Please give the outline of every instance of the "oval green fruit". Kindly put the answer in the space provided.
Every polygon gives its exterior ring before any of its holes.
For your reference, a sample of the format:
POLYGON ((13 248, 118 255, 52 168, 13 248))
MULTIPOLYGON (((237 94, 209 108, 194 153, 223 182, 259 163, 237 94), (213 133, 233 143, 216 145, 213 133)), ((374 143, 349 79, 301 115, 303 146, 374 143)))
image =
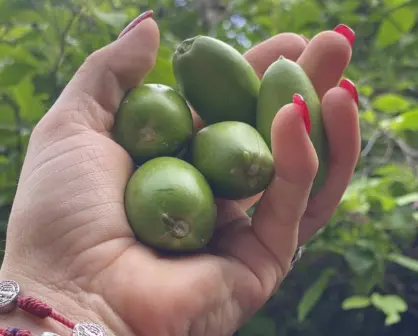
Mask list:
POLYGON ((211 239, 215 225, 217 211, 213 193, 208 183, 200 172, 190 164, 180 159, 172 157, 158 157, 148 161, 138 168, 131 177, 127 185, 125 193, 125 207, 128 220, 134 232, 140 241, 147 245, 156 249, 168 251, 195 251, 205 246, 211 239))
POLYGON ((183 41, 177 49, 172 60, 174 76, 181 92, 204 121, 208 124, 224 121, 241 121, 255 126, 257 99, 260 85, 260 81, 255 71, 242 55, 235 49, 224 42, 214 38, 200 35, 183 41))
POLYGON ((197 132, 191 146, 191 163, 203 174, 211 186, 215 196, 216 197, 227 199, 243 199, 254 195, 264 190, 270 182, 274 174, 274 162, 271 152, 262 137, 254 127, 245 123, 234 121, 226 121, 213 124, 205 127, 197 132))
POLYGON ((311 190, 311 196, 317 193, 324 183, 327 175, 328 157, 328 142, 323 124, 321 112, 321 104, 319 98, 311 81, 302 68, 296 63, 281 56, 278 60, 271 64, 262 77, 257 109, 257 129, 263 137, 271 149, 271 127, 276 114, 283 106, 292 102, 293 95, 297 93, 302 95, 308 107, 310 116, 311 126, 310 138, 316 151, 318 157, 319 163, 318 171, 311 190))
POLYGON ((113 133, 115 139, 132 157, 136 163, 140 164, 146 161, 159 156, 176 156, 187 144, 191 139, 193 135, 193 123, 191 111, 185 100, 180 94, 170 87, 160 84, 145 84, 129 92, 121 104, 116 117, 113 133))

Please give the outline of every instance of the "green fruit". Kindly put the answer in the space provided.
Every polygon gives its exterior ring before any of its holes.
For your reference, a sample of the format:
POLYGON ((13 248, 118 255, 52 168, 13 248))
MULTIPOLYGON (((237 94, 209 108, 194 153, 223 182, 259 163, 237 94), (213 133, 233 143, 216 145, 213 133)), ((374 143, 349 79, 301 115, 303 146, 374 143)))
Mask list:
POLYGON ((209 37, 200 35, 183 41, 176 51, 173 58, 173 72, 180 90, 191 105, 205 122, 210 124, 222 121, 241 121, 255 126, 257 99, 260 81, 255 71, 242 55, 235 49, 222 41, 209 37))
POLYGON ((193 123, 191 111, 184 98, 173 89, 167 86, 159 84, 146 84, 132 90, 124 99, 117 114, 113 132, 115 139, 132 157, 136 163, 142 163, 150 159, 160 156, 176 156, 187 144, 191 139, 193 135, 193 123))
POLYGON ((263 139, 256 129, 245 123, 234 121, 225 121, 204 127, 196 134, 191 147, 191 162, 205 177, 209 182, 216 197, 228 199, 243 199, 254 195, 264 190, 270 182, 274 174, 274 164, 272 155, 268 147, 263 139))
POLYGON ((211 238, 215 225, 217 211, 213 194, 209 185, 201 173, 190 164, 180 159, 172 157, 159 157, 146 162, 136 170, 129 180, 125 194, 125 207, 128 220, 134 232, 140 241, 149 246, 157 249, 169 251, 192 251, 197 250, 205 246, 211 238))
POLYGON ((327 175, 328 155, 328 143, 322 119, 320 100, 311 81, 302 68, 296 63, 281 56, 280 58, 268 67, 261 81, 257 110, 257 128, 271 149, 271 126, 276 114, 283 106, 292 102, 293 95, 297 93, 302 95, 308 107, 310 116, 311 126, 310 138, 316 151, 319 161, 318 171, 312 186, 311 196, 317 193, 324 183, 327 175))

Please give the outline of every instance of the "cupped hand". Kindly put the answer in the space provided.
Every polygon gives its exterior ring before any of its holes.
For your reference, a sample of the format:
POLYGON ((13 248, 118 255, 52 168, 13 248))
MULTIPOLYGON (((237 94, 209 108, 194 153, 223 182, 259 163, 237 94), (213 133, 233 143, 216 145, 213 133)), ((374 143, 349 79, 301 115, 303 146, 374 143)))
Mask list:
MULTIPOLYGON (((140 84, 155 64, 159 46, 159 28, 153 19, 148 18, 114 42, 90 55, 57 100, 32 133, 9 223, 5 258, 0 275, 2 279, 14 279, 21 283, 23 293, 41 298, 75 322, 87 320, 102 324, 111 335, 154 335, 158 336, 195 335, 232 335, 242 323, 258 310, 278 287, 286 275, 297 246, 306 242, 331 216, 351 178, 359 152, 359 132, 356 103, 349 91, 337 86, 351 56, 351 45, 344 36, 333 31, 321 32, 308 43, 302 37, 289 33, 280 34, 254 47, 245 56, 261 78, 267 67, 281 55, 298 62, 310 77, 322 101, 322 112, 330 144, 330 169, 326 184, 315 198, 309 200, 309 193, 317 167, 317 158, 300 114, 300 107, 289 102, 275 118, 272 130, 272 138, 276 175, 271 184, 261 197, 252 220, 244 213, 255 199, 237 202, 219 200, 219 228, 210 247, 213 253, 181 257, 162 257, 136 241, 128 224, 123 205, 125 187, 134 167, 129 155, 112 140, 110 133, 119 104, 128 90, 140 84)), ((41 330, 51 330, 64 333, 59 325, 47 320, 36 325, 41 330)))

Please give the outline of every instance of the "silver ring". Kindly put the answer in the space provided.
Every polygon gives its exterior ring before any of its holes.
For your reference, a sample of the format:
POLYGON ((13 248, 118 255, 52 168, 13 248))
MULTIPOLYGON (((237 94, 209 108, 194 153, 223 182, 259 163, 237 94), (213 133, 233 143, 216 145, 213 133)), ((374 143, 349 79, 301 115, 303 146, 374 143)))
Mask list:
POLYGON ((289 272, 293 269, 296 262, 301 258, 303 253, 305 249, 306 248, 302 245, 303 246, 298 246, 293 257, 291 261, 289 272))

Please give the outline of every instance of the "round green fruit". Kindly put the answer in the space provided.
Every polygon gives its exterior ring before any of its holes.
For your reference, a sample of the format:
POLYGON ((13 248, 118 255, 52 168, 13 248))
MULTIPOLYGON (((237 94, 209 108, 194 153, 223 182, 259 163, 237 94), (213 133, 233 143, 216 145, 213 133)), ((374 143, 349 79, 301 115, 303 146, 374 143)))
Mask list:
POLYGON ((132 157, 136 163, 140 164, 155 157, 164 156, 177 156, 191 139, 193 135, 193 123, 191 111, 185 100, 180 94, 170 87, 160 84, 146 84, 130 91, 124 99, 116 116, 115 124, 113 134, 115 139, 132 157))
POLYGON ((191 147, 191 162, 203 175, 207 179, 213 190, 215 197, 227 199, 243 199, 254 195, 264 190, 270 182, 274 174, 274 161, 270 150, 261 136, 255 128, 245 123, 234 121, 226 121, 210 125, 203 128, 196 134, 191 147))
POLYGON ((323 185, 327 176, 328 164, 328 142, 323 124, 321 112, 321 102, 311 81, 302 68, 295 62, 280 56, 278 60, 271 64, 262 77, 257 109, 257 129, 263 137, 271 149, 271 129, 273 121, 278 111, 285 105, 292 103, 293 95, 298 94, 302 95, 308 107, 309 111, 311 126, 310 138, 316 151, 318 157, 319 163, 318 171, 313 183, 311 191, 311 196, 315 195, 323 185))
POLYGON ((156 249, 168 251, 195 251, 205 246, 211 238, 214 230, 217 212, 213 193, 208 183, 200 172, 190 164, 180 159, 172 157, 160 157, 149 160, 137 169, 131 177, 128 183, 125 194, 125 207, 128 220, 134 232, 140 241, 147 245, 156 249))
POLYGON ((200 35, 183 41, 177 49, 172 60, 174 76, 181 92, 203 120, 208 124, 224 121, 241 121, 255 126, 258 91, 260 86, 260 80, 252 67, 238 51, 224 42, 214 38, 200 35))

